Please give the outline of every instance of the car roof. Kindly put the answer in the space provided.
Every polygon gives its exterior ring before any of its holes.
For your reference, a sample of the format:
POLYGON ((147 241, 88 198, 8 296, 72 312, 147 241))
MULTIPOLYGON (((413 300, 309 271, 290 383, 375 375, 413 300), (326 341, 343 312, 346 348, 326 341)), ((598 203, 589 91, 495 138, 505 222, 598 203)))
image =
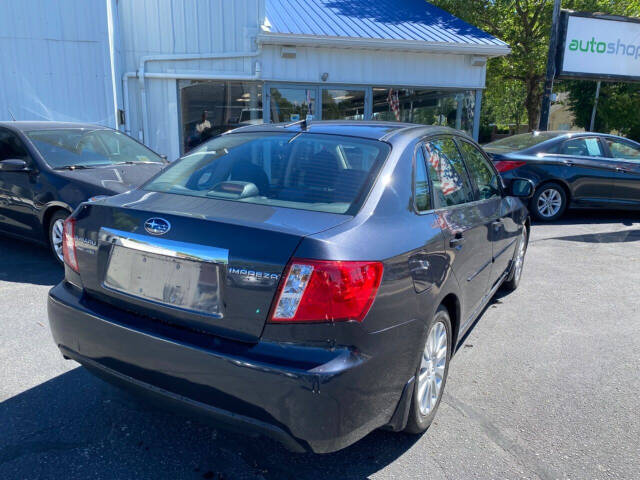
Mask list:
POLYGON ((303 128, 302 122, 253 125, 249 125, 232 130, 226 134, 254 132, 289 132, 293 133, 304 132, 323 134, 348 136, 379 140, 390 141, 408 135, 412 137, 418 137, 436 133, 451 134, 455 133, 465 135, 464 132, 457 131, 447 127, 419 125, 410 123, 377 121, 348 120, 338 120, 336 121, 314 121, 305 128, 303 128))
POLYGON ((44 130, 69 128, 100 129, 110 129, 107 127, 89 123, 66 122, 46 121, 8 121, 6 122, 0 122, 0 127, 8 128, 12 130, 25 132, 26 131, 44 130))

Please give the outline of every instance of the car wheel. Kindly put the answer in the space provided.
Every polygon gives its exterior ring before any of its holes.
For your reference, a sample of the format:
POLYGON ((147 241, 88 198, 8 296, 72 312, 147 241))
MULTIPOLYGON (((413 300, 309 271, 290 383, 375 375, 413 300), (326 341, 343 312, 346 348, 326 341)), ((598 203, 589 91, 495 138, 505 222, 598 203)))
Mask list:
POLYGON ((429 327, 424 346, 415 375, 414 387, 408 421, 404 431, 408 433, 417 434, 423 433, 431 425, 442 397, 446 382, 451 354, 452 346, 451 323, 448 311, 444 306, 439 306, 429 327))
POLYGON ((538 189, 531 200, 531 210, 536 219, 543 221, 554 221, 562 216, 567 206, 567 198, 564 188, 555 183, 547 183, 538 189))
POLYGON ((502 286, 502 290, 509 292, 516 290, 519 284, 522 274, 523 267, 528 244, 528 230, 524 225, 517 245, 512 264, 511 272, 505 281, 502 286))
POLYGON ((59 210, 52 215, 49 224, 49 243, 54 257, 61 265, 64 263, 63 254, 63 228, 65 219, 70 215, 67 211, 59 210))

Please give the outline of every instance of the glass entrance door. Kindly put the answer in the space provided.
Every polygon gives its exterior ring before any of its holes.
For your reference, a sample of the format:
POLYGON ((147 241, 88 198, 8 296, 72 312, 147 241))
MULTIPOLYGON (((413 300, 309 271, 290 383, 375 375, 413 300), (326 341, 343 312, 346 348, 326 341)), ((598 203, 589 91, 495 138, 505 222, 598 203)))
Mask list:
POLYGON ((322 88, 322 120, 364 120, 367 118, 366 113, 366 89, 353 89, 335 87, 331 88, 322 88))
POLYGON ((316 104, 317 88, 312 86, 311 87, 283 86, 268 86, 270 117, 271 123, 289 122, 293 122, 305 119, 308 114, 312 115, 317 119, 316 104))

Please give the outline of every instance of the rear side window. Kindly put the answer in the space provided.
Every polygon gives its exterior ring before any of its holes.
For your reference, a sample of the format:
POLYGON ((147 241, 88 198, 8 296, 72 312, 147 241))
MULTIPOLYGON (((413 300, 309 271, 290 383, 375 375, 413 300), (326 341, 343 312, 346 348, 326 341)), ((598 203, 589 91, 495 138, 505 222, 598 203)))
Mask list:
POLYGON ((602 148, 599 140, 595 137, 580 137, 565 141, 560 147, 558 153, 564 155, 590 157, 599 157, 603 156, 602 148))
POLYGON ((640 149, 637 147, 625 142, 609 138, 604 139, 607 143, 613 157, 622 159, 629 160, 640 163, 640 149))
POLYGON ((462 158, 454 141, 450 138, 444 138, 426 142, 425 147, 429 174, 433 188, 434 208, 440 208, 462 204, 473 201, 474 195, 462 158))
POLYGON ((427 176, 426 160, 422 146, 416 151, 414 182, 414 201, 416 210, 420 212, 429 210, 432 208, 431 203, 428 174, 427 176))
POLYGON ((501 196, 498 177, 494 170, 489 166, 488 161, 479 149, 473 145, 461 139, 458 143, 465 160, 468 171, 478 190, 480 200, 488 199, 501 196))
POLYGON ((359 208, 379 170, 391 149, 389 145, 379 141, 342 136, 307 133, 284 133, 260 132, 222 135, 193 150, 142 188, 146 190, 193 196, 216 198, 242 202, 343 214, 352 214, 359 208))

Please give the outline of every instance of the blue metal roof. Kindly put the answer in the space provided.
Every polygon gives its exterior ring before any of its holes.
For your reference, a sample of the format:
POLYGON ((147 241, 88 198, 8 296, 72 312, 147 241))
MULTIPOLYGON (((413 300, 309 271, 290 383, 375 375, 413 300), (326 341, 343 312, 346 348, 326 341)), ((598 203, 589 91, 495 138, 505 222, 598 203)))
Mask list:
POLYGON ((268 33, 277 34, 302 35, 320 37, 344 37, 353 38, 455 44, 468 46, 508 48, 506 43, 444 11, 423 0, 266 0, 266 17, 268 21, 268 33))

